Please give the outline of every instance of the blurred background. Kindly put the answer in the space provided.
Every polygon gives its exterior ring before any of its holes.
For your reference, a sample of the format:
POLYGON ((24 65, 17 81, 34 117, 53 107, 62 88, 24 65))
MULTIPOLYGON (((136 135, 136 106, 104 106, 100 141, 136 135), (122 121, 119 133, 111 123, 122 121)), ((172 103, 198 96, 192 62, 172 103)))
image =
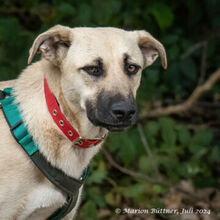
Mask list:
POLYGON ((165 46, 168 58, 168 69, 164 72, 158 60, 144 72, 137 99, 140 111, 137 125, 124 132, 111 134, 100 153, 91 161, 90 172, 84 190, 81 208, 76 219, 83 220, 109 219, 114 220, 136 219, 159 220, 211 220, 220 219, 220 85, 218 81, 220 77, 220 15, 220 0, 205 0, 197 1, 187 0, 183 1, 169 0, 138 0, 134 1, 118 0, 95 0, 91 1, 83 0, 47 0, 0 0, 0 80, 6 80, 15 78, 27 64, 28 51, 35 37, 39 34, 55 24, 61 24, 73 27, 84 26, 113 26, 129 30, 144 29, 148 31, 165 46), (192 207, 200 210, 200 214, 184 214, 179 216, 164 214, 135 214, 116 214, 114 209, 135 208, 149 209, 153 208, 188 209, 192 207))

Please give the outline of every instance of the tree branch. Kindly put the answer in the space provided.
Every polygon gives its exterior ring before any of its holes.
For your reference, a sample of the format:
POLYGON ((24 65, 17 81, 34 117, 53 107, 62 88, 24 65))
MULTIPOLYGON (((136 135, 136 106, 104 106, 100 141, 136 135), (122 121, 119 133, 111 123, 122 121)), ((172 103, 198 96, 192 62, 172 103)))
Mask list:
POLYGON ((120 171, 120 172, 125 174, 136 178, 140 178, 150 182, 151 183, 157 183, 159 182, 151 177, 146 176, 146 175, 139 173, 135 171, 130 170, 121 166, 117 163, 114 160, 108 151, 103 147, 102 150, 103 153, 111 166, 115 168, 120 171))
POLYGON ((202 42, 199 42, 193 45, 183 54, 182 54, 180 58, 183 59, 184 59, 189 56, 195 51, 200 48, 203 47, 204 43, 204 41, 200 41, 202 42))
MULTIPOLYGON (((149 158, 153 158, 153 155, 151 150, 147 141, 147 139, 145 135, 141 124, 139 122, 137 125, 138 130, 143 146, 144 144, 144 148, 145 148, 149 158)), ((152 165, 153 165, 152 169, 153 168, 158 180, 162 179, 160 173, 159 174, 158 163, 157 165, 156 160, 152 160, 152 165)))
POLYGON ((110 165, 120 171, 120 172, 133 177, 133 178, 146 180, 147 181, 153 184, 160 184, 166 186, 170 188, 173 188, 179 192, 184 194, 193 204, 198 201, 200 200, 205 202, 209 204, 209 201, 205 200, 207 199, 202 198, 194 193, 192 192, 190 192, 184 189, 180 186, 171 184, 170 182, 165 179, 160 179, 160 180, 153 178, 141 173, 139 173, 135 171, 130 170, 119 165, 112 157, 110 153, 107 149, 103 148, 102 147, 102 151, 104 155, 108 161, 110 165))
POLYGON ((175 105, 176 106, 161 107, 151 110, 148 112, 143 112, 140 117, 141 119, 141 120, 145 118, 151 118, 155 117, 168 115, 175 114, 179 114, 190 109, 197 101, 202 94, 207 91, 211 89, 218 80, 220 80, 220 68, 219 68, 212 74, 206 82, 202 85, 197 86, 196 88, 187 100, 181 104, 175 105))
POLYGON ((146 138, 143 131, 142 125, 139 123, 137 125, 138 130, 141 140, 142 143, 148 155, 151 157, 153 156, 150 148, 146 138))

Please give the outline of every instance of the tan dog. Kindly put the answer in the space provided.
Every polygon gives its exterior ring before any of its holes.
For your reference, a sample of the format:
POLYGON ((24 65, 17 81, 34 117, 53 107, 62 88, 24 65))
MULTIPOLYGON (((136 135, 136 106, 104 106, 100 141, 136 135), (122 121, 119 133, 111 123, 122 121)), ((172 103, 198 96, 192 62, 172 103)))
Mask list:
MULTIPOLYGON (((81 175, 83 170, 89 163, 92 157, 99 151, 101 144, 91 148, 85 149, 78 148, 64 136, 52 119, 47 110, 43 87, 43 79, 46 77, 50 87, 57 99, 64 114, 71 124, 83 138, 98 138, 112 131, 123 130, 136 122, 136 111, 135 96, 140 83, 141 73, 144 68, 151 65, 160 55, 163 68, 167 67, 166 53, 163 46, 148 33, 144 31, 126 31, 115 28, 71 28, 57 25, 37 37, 32 46, 28 62, 30 64, 35 54, 39 51, 42 56, 41 60, 27 67, 15 81, 0 82, 0 89, 13 86, 16 98, 24 121, 37 146, 51 164, 64 171, 68 175, 78 179, 81 175)), ((0 111, 0 212, 0 219, 9 220, 15 219, 19 220, 28 219, 44 220, 65 202, 65 196, 47 180, 35 166, 13 138, 1 110, 0 111)), ((79 205, 80 195, 72 212, 64 219, 72 219, 79 205)))

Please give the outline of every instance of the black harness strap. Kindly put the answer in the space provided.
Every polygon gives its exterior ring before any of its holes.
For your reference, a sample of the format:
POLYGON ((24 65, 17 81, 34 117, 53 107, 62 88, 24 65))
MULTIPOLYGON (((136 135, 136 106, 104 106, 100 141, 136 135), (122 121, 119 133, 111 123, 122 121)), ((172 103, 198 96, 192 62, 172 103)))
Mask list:
POLYGON ((31 159, 34 163, 49 180, 56 186, 67 194, 72 196, 76 194, 78 190, 81 186, 83 182, 80 181, 74 178, 68 176, 62 171, 52 166, 38 150, 37 152, 32 155, 31 158, 31 159))
POLYGON ((83 182, 76 179, 68 176, 60 170, 52 166, 39 151, 37 151, 30 157, 31 159, 49 181, 54 184, 57 188, 61 189, 67 196, 66 201, 63 206, 57 209, 52 215, 47 218, 47 220, 59 220, 66 216, 74 207, 76 204, 79 192, 79 188, 82 186, 83 182))

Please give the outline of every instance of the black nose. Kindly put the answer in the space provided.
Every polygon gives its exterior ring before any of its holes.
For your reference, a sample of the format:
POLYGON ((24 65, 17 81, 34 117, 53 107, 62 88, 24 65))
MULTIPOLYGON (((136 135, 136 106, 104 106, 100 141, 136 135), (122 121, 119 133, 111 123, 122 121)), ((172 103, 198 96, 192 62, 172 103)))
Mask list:
POLYGON ((120 121, 120 122, 128 120, 131 120, 134 116, 136 112, 136 106, 134 105, 129 104, 125 102, 121 102, 123 101, 116 103, 114 103, 111 108, 111 109, 113 117, 120 121))

